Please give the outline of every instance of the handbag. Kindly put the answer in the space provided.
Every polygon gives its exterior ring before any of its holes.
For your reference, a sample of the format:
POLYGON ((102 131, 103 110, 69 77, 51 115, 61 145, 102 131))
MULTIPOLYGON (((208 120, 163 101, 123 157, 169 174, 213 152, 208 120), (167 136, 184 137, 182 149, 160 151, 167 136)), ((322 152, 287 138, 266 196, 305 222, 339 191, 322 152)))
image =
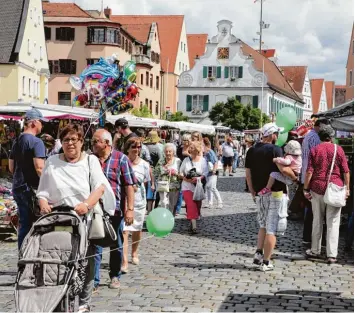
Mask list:
POLYGON ((170 184, 171 172, 169 171, 168 179, 167 181, 163 181, 163 180, 157 182, 157 191, 160 192, 169 192, 170 190, 170 184))
POLYGON ((337 146, 338 145, 334 144, 334 154, 328 179, 328 181, 326 191, 324 197, 324 202, 329 205, 336 207, 344 207, 346 204, 346 186, 341 187, 331 182, 330 183, 331 174, 332 174, 336 156, 337 150, 337 146))
MULTIPOLYGON (((115 230, 112 225, 110 217, 108 213, 104 211, 101 199, 95 206, 92 210, 92 214, 91 215, 92 219, 91 224, 88 235, 88 239, 90 240, 91 244, 97 245, 103 247, 109 247, 117 244, 117 234, 115 230)), ((92 190, 90 182, 91 174, 90 160, 90 156, 88 156, 89 178, 90 194, 92 190)))

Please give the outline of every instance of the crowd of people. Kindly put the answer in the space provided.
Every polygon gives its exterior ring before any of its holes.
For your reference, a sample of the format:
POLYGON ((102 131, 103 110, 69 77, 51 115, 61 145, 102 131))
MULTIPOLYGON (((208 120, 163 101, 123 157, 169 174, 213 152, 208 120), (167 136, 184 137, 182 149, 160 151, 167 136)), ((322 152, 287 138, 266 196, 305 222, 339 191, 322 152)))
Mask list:
MULTIPOLYGON (((334 129, 317 121, 313 130, 305 138, 302 145, 291 139, 284 148, 285 158, 281 148, 275 145, 278 135, 282 130, 273 123, 263 125, 262 140, 255 144, 251 136, 240 142, 228 134, 222 146, 197 132, 183 135, 181 143, 162 143, 157 131, 152 130, 147 134, 142 128, 133 132, 124 118, 116 120, 114 137, 107 129, 97 129, 91 140, 92 155, 84 151, 84 132, 79 125, 68 124, 60 133, 59 141, 42 138, 52 142, 50 146, 37 137, 41 132, 44 119, 40 111, 32 109, 26 113, 23 133, 15 141, 10 155, 9 166, 13 176, 13 195, 18 205, 20 221, 18 239, 19 250, 38 213, 47 214, 60 205, 69 205, 81 216, 86 216, 101 201, 104 209, 111 217, 111 222, 117 233, 117 243, 110 248, 109 269, 110 281, 109 288, 119 289, 121 275, 129 272, 129 264, 139 265, 139 247, 146 215, 157 206, 167 208, 174 216, 180 213, 183 200, 186 206, 186 217, 189 222, 189 231, 191 235, 198 233, 198 221, 201 217, 202 200, 206 199, 209 208, 223 209, 223 200, 217 188, 217 174, 233 176, 241 156, 246 155, 246 191, 250 192, 258 208, 258 220, 260 228, 253 262, 264 272, 274 269, 270 261, 276 242, 276 236, 285 232, 287 223, 288 191, 293 184, 303 188, 303 195, 308 201, 305 228, 309 225, 310 204, 312 204, 313 220, 311 235, 312 248, 305 252, 309 257, 319 257, 324 216, 327 220, 327 255, 329 263, 336 263, 339 232, 340 207, 325 206, 324 197, 328 181, 347 187, 346 196, 349 196, 349 170, 342 148, 333 144, 334 129), (36 212, 34 197, 38 198, 40 212, 36 212), (328 168, 336 152, 332 173, 328 168), (127 245, 131 233, 131 246, 127 245), (219 163, 221 158, 223 166, 221 170, 219 163)), ((90 311, 91 294, 99 289, 102 247, 90 244, 86 255, 96 255, 89 260, 84 288, 79 297, 80 312, 90 311)))

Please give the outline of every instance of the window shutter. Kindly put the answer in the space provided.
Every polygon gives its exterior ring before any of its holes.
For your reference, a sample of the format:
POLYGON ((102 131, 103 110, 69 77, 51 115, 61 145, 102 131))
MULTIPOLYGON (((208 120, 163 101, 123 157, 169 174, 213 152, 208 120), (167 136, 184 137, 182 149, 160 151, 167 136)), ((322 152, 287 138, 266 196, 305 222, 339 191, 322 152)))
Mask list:
POLYGON ((71 32, 70 36, 70 40, 73 41, 75 40, 75 28, 70 28, 71 31, 70 34, 71 32))
POLYGON ((56 28, 56 40, 61 40, 61 28, 56 28))
POLYGON ((237 95, 235 97, 238 102, 241 103, 241 96, 237 95))
POLYGON ((203 69, 203 78, 207 78, 207 66, 204 66, 203 69))
POLYGON ((191 95, 187 95, 186 98, 186 110, 187 112, 191 112, 192 110, 192 97, 191 95))
POLYGON ((203 112, 208 112, 209 110, 209 95, 204 95, 203 98, 203 112))
POLYGON ((228 78, 229 76, 229 68, 230 67, 226 66, 224 68, 224 78, 228 78))
POLYGON ((217 69, 217 78, 221 78, 221 66, 218 66, 217 69))
POLYGON ((242 78, 243 76, 243 66, 239 66, 241 67, 238 67, 238 78, 242 78))
POLYGON ((253 96, 253 108, 258 108, 258 96, 253 96))

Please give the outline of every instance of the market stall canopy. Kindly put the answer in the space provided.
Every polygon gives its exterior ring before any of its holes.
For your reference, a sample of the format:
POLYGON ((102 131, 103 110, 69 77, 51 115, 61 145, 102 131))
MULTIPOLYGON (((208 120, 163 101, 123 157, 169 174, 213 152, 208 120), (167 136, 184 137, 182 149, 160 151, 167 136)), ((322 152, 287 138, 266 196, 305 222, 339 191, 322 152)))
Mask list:
POLYGON ((185 122, 175 122, 175 124, 177 124, 179 129, 182 131, 186 131, 191 132, 196 131, 200 132, 204 134, 210 135, 214 135, 216 131, 214 126, 212 126, 197 124, 185 122))
POLYGON ((354 132, 354 100, 350 101, 331 109, 327 111, 312 115, 312 117, 321 118, 325 118, 329 119, 333 128, 337 130, 345 131, 350 132, 354 132))

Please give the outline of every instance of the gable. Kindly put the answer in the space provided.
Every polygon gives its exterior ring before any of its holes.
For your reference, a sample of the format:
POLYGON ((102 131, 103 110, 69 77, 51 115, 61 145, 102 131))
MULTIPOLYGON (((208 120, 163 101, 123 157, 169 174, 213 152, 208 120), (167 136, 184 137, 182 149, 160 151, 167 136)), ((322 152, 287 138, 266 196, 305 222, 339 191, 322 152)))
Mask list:
POLYGON ((194 67, 196 55, 197 56, 201 56, 205 53, 206 41, 207 43, 208 34, 187 34, 187 41, 189 58, 190 68, 194 67))
POLYGON ((286 79, 292 86, 295 91, 301 94, 302 94, 306 77, 307 71, 307 66, 280 66, 281 71, 282 71, 284 76, 286 79))
POLYGON ((312 79, 310 80, 311 86, 312 95, 313 113, 318 113, 320 104, 320 101, 322 94, 324 82, 324 79, 312 79))
POLYGON ((48 17, 75 17, 90 18, 91 16, 77 5, 74 3, 56 3, 42 2, 43 7, 43 11, 45 11, 45 16, 48 17))

